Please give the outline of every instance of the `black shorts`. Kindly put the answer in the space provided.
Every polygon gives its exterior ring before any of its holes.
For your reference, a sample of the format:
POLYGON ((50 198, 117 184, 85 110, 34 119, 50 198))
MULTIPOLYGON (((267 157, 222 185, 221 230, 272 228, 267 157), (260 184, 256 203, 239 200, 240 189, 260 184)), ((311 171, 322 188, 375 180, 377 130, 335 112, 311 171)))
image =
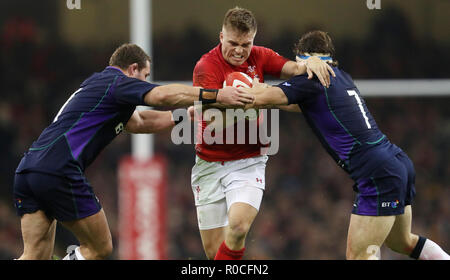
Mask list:
POLYGON ((27 213, 33 213, 39 210, 43 210, 50 219, 54 218, 59 221, 68 221, 80 219, 95 214, 101 210, 101 206, 97 198, 94 194, 92 188, 83 175, 74 176, 70 178, 57 176, 39 172, 26 172, 22 173, 16 173, 14 183, 14 201, 17 214, 21 216, 27 213))
POLYGON ((411 204, 415 196, 415 170, 412 162, 404 152, 400 152, 391 159, 386 161, 375 170, 369 177, 357 179, 354 189, 357 193, 352 212, 354 214, 372 216, 380 216, 399 215, 404 213, 404 207, 411 204))

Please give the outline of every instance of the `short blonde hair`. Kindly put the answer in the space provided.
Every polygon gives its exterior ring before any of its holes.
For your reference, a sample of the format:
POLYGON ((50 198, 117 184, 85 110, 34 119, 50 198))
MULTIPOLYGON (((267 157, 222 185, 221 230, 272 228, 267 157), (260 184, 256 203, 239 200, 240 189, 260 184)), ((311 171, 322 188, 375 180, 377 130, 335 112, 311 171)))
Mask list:
POLYGON ((223 27, 227 28, 231 28, 242 33, 248 33, 257 31, 257 25, 256 20, 252 12, 246 9, 236 6, 235 8, 229 9, 225 15, 223 22, 223 27))

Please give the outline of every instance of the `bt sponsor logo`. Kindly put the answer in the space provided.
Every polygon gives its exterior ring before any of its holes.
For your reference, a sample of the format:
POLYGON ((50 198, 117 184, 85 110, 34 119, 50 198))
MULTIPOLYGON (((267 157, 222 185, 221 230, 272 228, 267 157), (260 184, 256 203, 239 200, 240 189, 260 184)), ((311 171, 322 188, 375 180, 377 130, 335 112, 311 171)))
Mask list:
POLYGON ((386 202, 382 202, 381 205, 382 208, 394 208, 394 209, 398 207, 399 203, 399 200, 395 200, 395 201, 386 202))

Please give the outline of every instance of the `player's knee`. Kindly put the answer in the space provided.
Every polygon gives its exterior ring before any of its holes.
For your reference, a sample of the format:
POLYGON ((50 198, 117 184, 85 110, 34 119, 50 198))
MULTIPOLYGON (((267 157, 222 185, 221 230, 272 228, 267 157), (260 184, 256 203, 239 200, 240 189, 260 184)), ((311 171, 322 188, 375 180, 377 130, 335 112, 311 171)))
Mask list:
POLYGON ((398 253, 408 255, 412 252, 417 242, 418 238, 415 234, 411 234, 397 238, 387 238, 385 242, 386 246, 390 249, 398 253))
POLYGON ((230 221, 229 226, 229 234, 233 236, 236 239, 241 239, 245 237, 249 230, 252 223, 243 219, 238 219, 240 220, 230 221))

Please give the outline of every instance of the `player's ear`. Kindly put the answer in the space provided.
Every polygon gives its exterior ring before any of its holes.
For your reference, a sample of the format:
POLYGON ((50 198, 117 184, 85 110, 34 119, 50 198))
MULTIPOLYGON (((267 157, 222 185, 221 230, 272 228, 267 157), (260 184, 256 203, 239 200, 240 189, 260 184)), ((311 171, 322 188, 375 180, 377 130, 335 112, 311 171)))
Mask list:
POLYGON ((222 45, 223 43, 223 32, 221 31, 219 35, 219 38, 222 45))
POLYGON ((134 63, 130 64, 127 70, 129 75, 133 77, 139 72, 138 68, 138 63, 134 63))

